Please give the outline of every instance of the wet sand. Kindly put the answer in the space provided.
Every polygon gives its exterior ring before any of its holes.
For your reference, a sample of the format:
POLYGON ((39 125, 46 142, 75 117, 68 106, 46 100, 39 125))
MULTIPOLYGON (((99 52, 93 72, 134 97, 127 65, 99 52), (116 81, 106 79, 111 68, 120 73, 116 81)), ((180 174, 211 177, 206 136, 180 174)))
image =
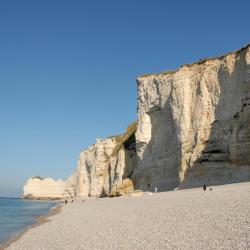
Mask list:
POLYGON ((59 213, 49 217, 47 222, 30 229, 6 248, 11 250, 18 249, 38 250, 43 249, 49 250, 62 249, 139 249, 163 249, 250 249, 250 182, 213 187, 212 192, 208 189, 204 192, 202 188, 189 189, 158 193, 151 195, 146 194, 139 197, 99 198, 89 198, 82 202, 82 200, 67 204, 59 213))

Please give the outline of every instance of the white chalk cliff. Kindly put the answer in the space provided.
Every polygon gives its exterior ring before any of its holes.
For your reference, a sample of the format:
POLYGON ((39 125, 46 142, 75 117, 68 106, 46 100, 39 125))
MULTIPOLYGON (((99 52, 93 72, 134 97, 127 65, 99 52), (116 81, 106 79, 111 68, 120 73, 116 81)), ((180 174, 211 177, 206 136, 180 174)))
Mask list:
POLYGON ((43 178, 36 176, 38 177, 31 177, 27 182, 23 188, 23 194, 24 198, 33 199, 61 199, 70 197, 74 197, 74 190, 71 182, 70 179, 68 181, 58 180, 57 181, 50 178, 43 179, 43 178))
POLYGON ((115 189, 122 184, 125 179, 131 174, 133 166, 135 165, 135 149, 131 146, 135 140, 133 138, 137 123, 133 123, 127 130, 124 135, 112 137, 103 140, 99 139, 97 140, 96 144, 92 145, 87 149, 82 151, 79 158, 77 168, 73 176, 74 179, 76 196, 84 197, 85 196, 98 196, 110 194, 115 189), (130 139, 132 143, 128 143, 130 139))
POLYGON ((66 181, 55 181, 50 178, 45 179, 37 178, 30 178, 24 187, 23 197, 34 199, 41 198, 64 198, 73 197, 100 196, 113 195, 117 193, 121 195, 133 191, 133 183, 128 178, 131 174, 136 161, 135 140, 135 131, 137 126, 137 122, 134 122, 128 127, 123 135, 112 136, 112 137, 105 139, 97 139, 97 142, 81 152, 79 158, 76 170, 70 178, 66 181))
POLYGON ((118 190, 122 194, 126 193, 135 188, 145 190, 153 190, 155 186, 161 191, 177 188, 193 187, 204 184, 213 185, 250 180, 250 45, 239 50, 217 58, 205 59, 196 63, 181 66, 178 70, 142 76, 137 79, 138 93, 138 122, 131 125, 126 131, 124 135, 97 140, 96 144, 81 152, 76 170, 68 180, 62 183, 57 182, 49 184, 44 180, 30 179, 24 188, 24 196, 28 198, 47 197, 56 198, 76 196, 77 197, 110 195, 118 190))
POLYGON ((216 58, 206 59, 190 65, 184 65, 174 72, 167 72, 139 77, 137 81, 138 87, 138 110, 139 122, 136 137, 138 159, 134 174, 136 188, 147 189, 157 186, 159 190, 166 190, 178 187, 192 187, 206 183, 211 185, 250 180, 250 47, 249 45, 238 51, 216 58))

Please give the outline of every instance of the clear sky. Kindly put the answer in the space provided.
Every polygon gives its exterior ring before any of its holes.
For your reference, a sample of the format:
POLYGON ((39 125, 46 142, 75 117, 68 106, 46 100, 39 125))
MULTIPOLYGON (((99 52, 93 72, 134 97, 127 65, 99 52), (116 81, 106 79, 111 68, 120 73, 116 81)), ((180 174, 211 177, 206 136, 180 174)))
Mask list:
POLYGON ((173 69, 184 63, 189 63, 205 57, 218 55, 237 49, 250 42, 250 20, 249 16, 250 0, 215 0, 204 1, 131 0, 124 1, 114 0, 84 0, 78 1, 72 0, 0 1, 0 196, 17 196, 21 194, 21 189, 27 178, 34 175, 49 176, 56 178, 67 178, 75 169, 79 153, 82 149, 95 142, 96 137, 101 138, 122 132, 128 124, 136 119, 136 77, 141 74, 173 69))

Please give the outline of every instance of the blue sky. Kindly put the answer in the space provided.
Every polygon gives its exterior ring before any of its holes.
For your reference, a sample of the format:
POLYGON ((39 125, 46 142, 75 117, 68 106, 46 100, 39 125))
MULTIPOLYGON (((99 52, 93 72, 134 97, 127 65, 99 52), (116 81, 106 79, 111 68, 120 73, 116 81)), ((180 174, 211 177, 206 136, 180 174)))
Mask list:
POLYGON ((126 1, 112 0, 71 1, 57 0, 29 1, 9 0, 0 2, 0 196, 17 196, 21 194, 21 189, 27 178, 34 175, 49 176, 56 178, 67 178, 75 169, 79 153, 82 149, 95 142, 96 137, 101 138, 122 132, 128 124, 136 119, 136 77, 142 74, 177 68, 180 64, 189 63, 210 56, 220 55, 226 52, 237 49, 250 42, 250 20, 249 16, 250 2, 242 0, 234 1, 204 1, 130 0, 126 1))

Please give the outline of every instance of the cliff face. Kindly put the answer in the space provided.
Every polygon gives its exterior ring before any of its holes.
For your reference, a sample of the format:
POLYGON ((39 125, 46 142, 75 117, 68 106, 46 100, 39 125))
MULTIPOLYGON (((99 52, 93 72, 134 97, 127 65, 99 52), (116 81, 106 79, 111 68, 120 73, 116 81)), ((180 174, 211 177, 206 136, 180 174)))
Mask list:
POLYGON ((200 185, 206 183, 211 185, 250 180, 250 45, 241 50, 218 58, 210 59, 190 65, 185 65, 176 71, 139 77, 137 81, 138 85, 138 112, 139 122, 136 137, 138 160, 134 175, 136 187, 146 190, 157 186, 159 190, 166 190, 178 187, 187 187, 200 185))
POLYGON ((135 141, 134 134, 136 129, 137 123, 133 123, 128 127, 124 135, 116 136, 102 140, 98 139, 96 144, 92 145, 87 149, 81 152, 78 162, 78 166, 73 176, 74 179, 76 196, 98 196, 107 195, 122 186, 124 179, 129 178, 133 170, 136 160, 136 156, 133 144, 135 141))
POLYGON ((190 65, 184 65, 175 71, 142 76, 137 79, 138 89, 138 123, 131 124, 123 135, 115 136, 105 139, 98 139, 96 143, 85 150, 81 152, 76 170, 72 176, 65 182, 48 179, 42 180, 30 179, 24 188, 24 196, 32 198, 43 197, 56 198, 113 195, 117 193, 122 194, 132 191, 134 184, 137 189, 148 190, 154 190, 154 186, 160 191, 181 188, 199 186, 204 184, 213 185, 250 180, 250 45, 238 51, 221 57, 210 59, 206 59, 190 65))
POLYGON ((79 158, 76 170, 70 178, 65 182, 61 180, 55 181, 50 178, 43 179, 41 178, 30 178, 24 187, 24 191, 23 195, 25 198, 36 199, 50 199, 74 197, 97 196, 104 196, 109 195, 124 194, 133 191, 133 184, 129 179, 132 174, 133 169, 136 163, 135 138, 135 132, 137 125, 137 121, 129 126, 123 135, 113 136, 106 139, 97 139, 97 142, 81 152, 79 158))

